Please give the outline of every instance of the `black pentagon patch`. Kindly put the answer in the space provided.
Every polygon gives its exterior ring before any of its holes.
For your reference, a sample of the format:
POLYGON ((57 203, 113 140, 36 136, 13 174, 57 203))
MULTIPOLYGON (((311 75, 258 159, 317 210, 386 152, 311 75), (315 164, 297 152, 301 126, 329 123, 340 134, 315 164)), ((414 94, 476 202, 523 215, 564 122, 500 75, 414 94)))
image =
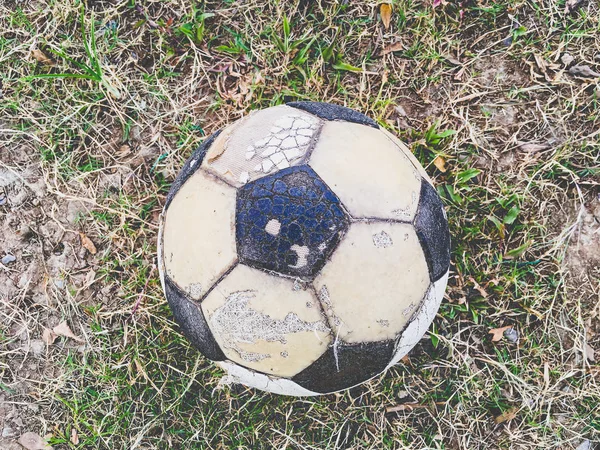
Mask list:
POLYGON ((414 224, 416 232, 424 252, 430 274, 431 281, 434 282, 440 279, 448 270, 450 263, 450 236, 448 224, 443 204, 434 187, 430 185, 427 181, 423 180, 421 188, 418 209, 414 224))
POLYGON ((351 387, 370 379, 384 370, 390 362, 394 352, 395 344, 393 340, 373 342, 354 344, 339 344, 336 349, 332 346, 315 362, 292 378, 294 382, 305 388, 318 393, 330 393, 351 387))
POLYGON ((303 110, 325 120, 345 121, 364 125, 379 129, 377 122, 361 113, 349 108, 343 106, 327 103, 307 101, 302 101, 298 102, 290 102, 285 105, 303 110))
POLYGON ((337 246, 341 237, 348 227, 349 220, 342 208, 340 201, 311 168, 307 166, 295 166, 280 171, 247 184, 238 190, 236 213, 236 237, 238 253, 241 262, 256 268, 270 270, 287 275, 309 278, 315 276, 337 246))
POLYGON ((217 361, 224 361, 226 358, 213 336, 211 331, 200 308, 186 297, 185 293, 167 276, 165 276, 165 294, 173 314, 175 320, 179 325, 183 333, 186 337, 203 355, 212 360, 217 361))
POLYGON ((172 184, 167 196, 165 207, 165 211, 170 204, 175 195, 191 175, 193 175, 200 166, 208 150, 214 141, 221 132, 221 130, 218 130, 202 142, 202 143, 192 154, 186 161, 182 169, 175 180, 172 184))

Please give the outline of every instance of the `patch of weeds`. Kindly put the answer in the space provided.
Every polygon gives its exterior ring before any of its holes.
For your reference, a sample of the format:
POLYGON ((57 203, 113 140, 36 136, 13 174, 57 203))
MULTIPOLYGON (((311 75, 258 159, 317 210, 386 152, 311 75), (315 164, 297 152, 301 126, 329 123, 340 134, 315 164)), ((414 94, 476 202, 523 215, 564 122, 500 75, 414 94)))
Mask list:
POLYGON ((235 56, 244 55, 250 58, 252 53, 246 38, 243 34, 232 29, 228 27, 223 27, 225 31, 229 34, 229 38, 227 44, 223 44, 215 46, 214 49, 215 51, 224 53, 235 56))
POLYGON ((114 214, 104 210, 93 210, 89 213, 95 221, 98 221, 106 225, 110 228, 116 223, 115 219, 114 214))
POLYGON ((104 74, 97 51, 96 38, 95 22, 93 17, 91 17, 89 34, 86 33, 84 12, 82 8, 81 17, 81 31, 82 41, 87 61, 79 61, 69 56, 62 50, 55 49, 49 46, 45 47, 44 50, 65 61, 70 63, 83 73, 68 72, 58 73, 35 74, 26 77, 26 81, 31 81, 37 79, 81 79, 93 81, 105 88, 114 98, 120 98, 121 94, 110 82, 104 74))
POLYGON ((78 170, 82 172, 91 172, 102 168, 103 166, 102 162, 98 159, 91 156, 87 156, 84 161, 80 162, 78 166, 78 170))
POLYGON ((179 34, 188 38, 192 42, 197 45, 201 44, 204 41, 206 29, 206 20, 216 15, 213 13, 200 11, 196 5, 192 3, 191 7, 192 9, 191 13, 187 14, 180 19, 181 24, 175 28, 175 33, 179 34))
POLYGON ((35 27, 33 23, 32 23, 24 12, 22 8, 16 8, 13 13, 9 15, 9 24, 10 28, 24 29, 29 32, 35 32, 35 27))

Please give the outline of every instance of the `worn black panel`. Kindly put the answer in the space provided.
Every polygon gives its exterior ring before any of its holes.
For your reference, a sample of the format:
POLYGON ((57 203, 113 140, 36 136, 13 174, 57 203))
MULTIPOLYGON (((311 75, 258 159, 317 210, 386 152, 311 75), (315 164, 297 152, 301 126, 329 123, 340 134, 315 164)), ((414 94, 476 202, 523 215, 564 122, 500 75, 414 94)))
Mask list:
POLYGON ((338 105, 327 103, 307 101, 300 101, 298 102, 290 102, 286 104, 288 106, 303 110, 309 113, 319 117, 325 120, 345 121, 370 126, 379 129, 377 122, 361 113, 346 107, 338 105))
POLYGON ((391 360, 394 350, 394 340, 373 342, 355 344, 338 344, 336 349, 330 347, 319 359, 291 379, 295 382, 305 388, 318 393, 328 393, 348 388, 363 382, 373 377, 383 371, 391 360))
POLYGON ((422 247, 424 251, 430 273, 431 281, 435 282, 441 278, 449 268, 450 260, 450 236, 447 219, 445 213, 443 204, 435 189, 426 180, 422 180, 418 210, 415 220, 415 229, 422 247))
POLYGON ((200 308, 186 297, 185 293, 177 287, 169 277, 165 275, 165 294, 173 314, 175 320, 179 325, 183 333, 186 337, 203 355, 212 360, 217 361, 224 361, 226 358, 213 336, 211 331, 200 308))
POLYGON ((165 206, 165 210, 168 207, 176 193, 178 192, 181 187, 187 180, 200 166, 208 150, 216 138, 222 131, 218 130, 209 137, 203 141, 201 145, 197 148, 187 160, 175 180, 172 184, 168 194, 165 206), (192 167, 192 161, 195 161, 193 165, 192 167))
POLYGON ((236 237, 238 253, 241 262, 253 267, 269 270, 288 275, 302 277, 313 277, 323 266, 327 258, 337 246, 342 235, 348 228, 349 220, 342 208, 339 200, 311 168, 307 166, 295 166, 280 171, 247 184, 237 191, 236 224, 236 237), (276 233, 268 226, 269 222, 278 224, 279 229, 276 233))

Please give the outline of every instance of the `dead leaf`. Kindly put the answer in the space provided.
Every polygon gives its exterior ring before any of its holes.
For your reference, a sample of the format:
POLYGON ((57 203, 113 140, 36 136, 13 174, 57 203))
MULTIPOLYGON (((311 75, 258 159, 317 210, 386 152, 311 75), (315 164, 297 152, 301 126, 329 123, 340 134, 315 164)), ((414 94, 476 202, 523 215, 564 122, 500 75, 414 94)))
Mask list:
POLYGON ((518 410, 517 406, 509 409, 500 415, 496 417, 495 418, 495 423, 498 424, 509 421, 515 418, 517 414, 518 410))
POLYGON ((53 448, 47 444, 46 440, 41 437, 37 434, 33 432, 26 432, 19 438, 18 443, 22 445, 25 449, 30 450, 50 450, 53 448))
POLYGON ((589 440, 585 439, 585 440, 580 443, 580 445, 575 449, 578 450, 592 450, 592 444, 589 440))
POLYGON ((48 346, 53 344, 57 337, 57 335, 51 330, 45 327, 44 328, 42 336, 42 339, 46 344, 48 346))
POLYGON ((383 48, 382 53, 382 55, 385 55, 394 52, 398 51, 405 50, 405 47, 403 43, 399 41, 396 42, 391 44, 390 44, 383 48))
POLYGON ((595 361, 595 352, 593 348, 587 343, 585 344, 584 353, 584 357, 586 357, 590 362, 594 363, 595 361))
POLYGON ((569 66, 574 60, 574 57, 568 53, 566 53, 561 56, 561 61, 565 66, 569 66))
POLYGON ((253 83, 254 85, 264 84, 265 79, 261 71, 256 71, 254 76, 253 83))
POLYGON ((499 328, 492 329, 487 333, 493 335, 492 340, 492 342, 497 342, 501 340, 505 331, 512 328, 512 326, 506 326, 499 328))
POLYGON ((71 330, 65 320, 58 325, 54 327, 52 331, 57 335, 69 338, 81 343, 85 342, 84 340, 76 336, 71 330))
POLYGON ((518 148, 523 151, 530 152, 537 152, 547 150, 551 148, 550 144, 546 144, 530 143, 521 141, 517 141, 518 148))
POLYGON ((446 162, 444 158, 438 155, 434 160, 433 163, 437 169, 444 173, 447 171, 446 164, 446 162))
POLYGON ((565 14, 567 14, 575 10, 575 8, 577 8, 583 0, 567 0, 565 4, 565 11, 564 9, 565 14))
POLYGON ((406 111, 403 106, 399 105, 398 105, 393 109, 400 115, 404 117, 407 117, 408 115, 406 111))
POLYGON ((97 250, 94 244, 91 240, 91 239, 87 237, 84 233, 80 232, 79 233, 81 240, 81 245, 86 249, 93 255, 97 253, 97 250))
POLYGON ((91 270, 86 274, 85 279, 85 286, 88 287, 94 282, 96 274, 95 271, 91 270))
POLYGON ((456 58, 453 57, 448 55, 445 55, 444 57, 446 61, 447 61, 451 64, 457 66, 461 66, 463 65, 461 61, 456 58))
POLYGON ((478 291, 483 298, 487 298, 489 296, 488 295, 484 288, 482 288, 479 284, 473 277, 469 276, 469 280, 473 283, 474 288, 478 291))
POLYGON ((509 328, 511 329, 506 330, 503 335, 506 340, 511 343, 518 343, 519 341, 519 334, 517 330, 513 328, 509 328))
POLYGON ((71 433, 70 440, 72 444, 77 445, 79 444, 79 439, 77 431, 75 428, 72 428, 71 433))
MULTIPOLYGON (((554 81, 548 69, 556 71, 560 69, 560 65, 556 64, 549 63, 545 60, 544 60, 542 56, 538 54, 534 54, 534 58, 537 66, 544 77, 546 81, 554 81)), ((538 75, 533 71, 533 66, 530 66, 532 70, 531 71, 534 76, 538 75)))
POLYGON ((576 76, 588 78, 595 78, 600 77, 600 73, 594 71, 590 66, 586 65, 575 65, 570 68, 569 71, 570 74, 576 76))
POLYGON ((39 49, 35 49, 31 51, 31 56, 37 61, 45 65, 52 65, 53 61, 39 49))
POLYGON ((391 22, 392 8, 391 4, 387 3, 382 3, 380 6, 380 16, 386 30, 389 29, 391 22))
POLYGON ((125 144, 122 144, 116 154, 119 158, 121 158, 131 154, 131 150, 129 145, 125 144))

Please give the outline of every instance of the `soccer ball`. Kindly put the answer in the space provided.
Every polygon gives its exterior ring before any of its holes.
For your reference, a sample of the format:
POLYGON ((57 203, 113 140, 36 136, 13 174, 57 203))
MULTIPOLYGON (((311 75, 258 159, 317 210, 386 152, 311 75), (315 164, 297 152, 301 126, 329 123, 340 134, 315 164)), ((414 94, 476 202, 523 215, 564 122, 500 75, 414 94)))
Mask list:
POLYGON ((326 103, 294 102, 254 112, 211 136, 191 155, 169 191, 161 220, 158 247, 161 282, 176 321, 192 344, 227 371, 229 380, 274 393, 290 395, 318 395, 342 390, 362 383, 397 363, 424 335, 437 312, 446 287, 450 260, 450 237, 444 207, 431 181, 410 150, 373 120, 351 109, 326 103))

